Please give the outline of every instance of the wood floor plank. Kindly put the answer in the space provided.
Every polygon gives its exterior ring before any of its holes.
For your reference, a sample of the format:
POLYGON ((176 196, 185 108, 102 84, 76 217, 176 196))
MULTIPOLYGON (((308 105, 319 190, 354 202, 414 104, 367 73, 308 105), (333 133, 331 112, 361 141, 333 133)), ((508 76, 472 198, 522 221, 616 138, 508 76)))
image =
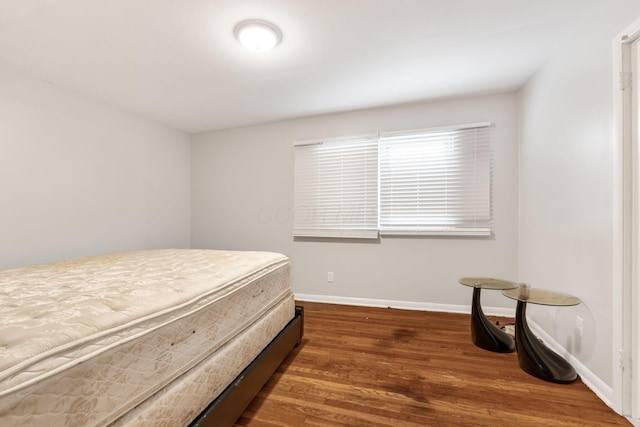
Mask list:
POLYGON ((442 426, 519 426, 523 427, 554 426, 630 426, 627 420, 614 413, 580 381, 565 385, 549 383, 528 375, 519 368, 516 354, 493 353, 475 347, 470 340, 470 316, 462 314, 441 313, 309 303, 299 303, 305 307, 305 335, 301 346, 290 354, 240 418, 235 426, 254 427, 277 427, 319 426, 323 427, 442 426))

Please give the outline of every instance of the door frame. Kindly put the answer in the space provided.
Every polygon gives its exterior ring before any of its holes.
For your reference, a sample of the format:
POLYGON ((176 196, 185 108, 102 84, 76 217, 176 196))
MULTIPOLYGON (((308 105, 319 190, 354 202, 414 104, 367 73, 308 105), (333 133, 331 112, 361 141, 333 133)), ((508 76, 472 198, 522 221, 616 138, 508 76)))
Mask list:
POLYGON ((614 66, 614 122, 615 126, 614 151, 614 179, 613 292, 613 355, 612 373, 613 409, 623 415, 633 418, 640 418, 640 378, 632 372, 640 372, 640 343, 633 339, 634 333, 640 331, 640 315, 634 312, 633 307, 640 303, 640 263, 638 239, 640 228, 640 186, 638 182, 640 159, 638 155, 638 104, 640 68, 636 56, 636 48, 640 42, 640 18, 613 40, 614 66))

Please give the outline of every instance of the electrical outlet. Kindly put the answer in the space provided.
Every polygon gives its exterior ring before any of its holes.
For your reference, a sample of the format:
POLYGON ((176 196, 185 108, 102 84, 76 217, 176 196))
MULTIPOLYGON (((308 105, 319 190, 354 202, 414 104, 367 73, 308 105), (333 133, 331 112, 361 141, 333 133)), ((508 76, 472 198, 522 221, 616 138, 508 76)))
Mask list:
POLYGON ((579 337, 583 337, 584 335, 584 320, 582 317, 578 316, 576 316, 576 332, 579 337))
POLYGON ((327 281, 330 282, 334 282, 334 273, 330 271, 330 272, 327 273, 327 281))

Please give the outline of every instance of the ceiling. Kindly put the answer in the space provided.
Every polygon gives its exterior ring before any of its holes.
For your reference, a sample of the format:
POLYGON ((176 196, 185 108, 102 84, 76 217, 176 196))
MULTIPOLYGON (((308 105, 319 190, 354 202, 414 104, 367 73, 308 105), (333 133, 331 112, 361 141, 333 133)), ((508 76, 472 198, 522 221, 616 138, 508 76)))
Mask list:
POLYGON ((448 97, 513 90, 521 86, 545 62, 560 39, 569 34, 572 24, 587 12, 587 6, 604 0, 97 0, 0 0, 0 65, 190 133, 256 124, 312 115, 448 97), (268 20, 280 27, 284 39, 272 52, 259 54, 243 49, 232 33, 237 22, 254 18, 268 20))

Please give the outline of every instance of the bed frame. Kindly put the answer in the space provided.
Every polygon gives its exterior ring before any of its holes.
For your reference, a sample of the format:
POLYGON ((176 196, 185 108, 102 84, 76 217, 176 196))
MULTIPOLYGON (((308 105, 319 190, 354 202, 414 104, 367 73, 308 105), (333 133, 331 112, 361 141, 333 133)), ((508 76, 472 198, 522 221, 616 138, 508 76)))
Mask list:
POLYGON ((296 305, 294 318, 287 325, 253 361, 248 367, 244 369, 224 391, 191 423, 189 427, 232 427, 253 399, 294 347, 299 347, 304 331, 304 308, 296 305))

